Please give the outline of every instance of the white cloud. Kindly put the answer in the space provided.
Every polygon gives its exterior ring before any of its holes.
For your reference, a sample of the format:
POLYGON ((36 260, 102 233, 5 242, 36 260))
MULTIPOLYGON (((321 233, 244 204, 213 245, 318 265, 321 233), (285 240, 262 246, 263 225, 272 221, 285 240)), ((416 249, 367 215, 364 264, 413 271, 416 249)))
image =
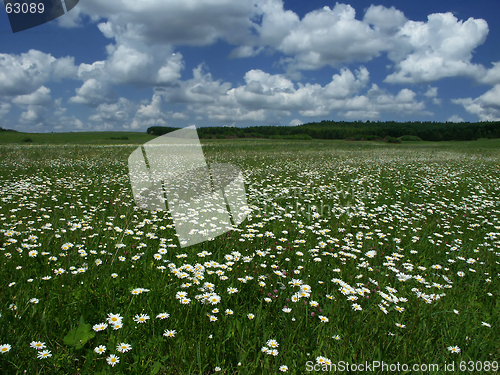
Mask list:
POLYGON ((19 55, 0 54, 0 95, 10 96, 25 95, 29 95, 51 80, 58 80, 64 78, 73 78, 76 74, 76 68, 74 65, 74 59, 70 57, 66 57, 58 59, 49 54, 47 54, 33 49, 19 55))
POLYGON ((110 84, 105 80, 99 80, 94 78, 90 78, 79 88, 75 90, 77 95, 70 98, 69 103, 83 104, 87 105, 91 107, 96 107, 104 103, 113 103, 116 99, 116 94, 114 90, 110 84))
POLYGON ((99 105, 95 110, 95 113, 88 118, 95 124, 104 124, 112 128, 125 125, 131 116, 131 112, 137 107, 134 103, 129 100, 125 98, 121 97, 117 102, 108 104, 104 103, 99 105))
POLYGON ((161 95, 157 94, 154 94, 151 101, 150 105, 141 105, 137 111, 133 120, 129 127, 135 130, 140 129, 144 129, 151 126, 165 126, 168 124, 165 120, 166 116, 162 111, 161 107, 162 99, 161 95))
POLYGON ((20 95, 16 97, 12 100, 12 103, 20 105, 48 105, 52 104, 52 99, 50 94, 51 90, 44 86, 42 86, 30 94, 24 95, 20 95))
POLYGON ((479 79, 484 73, 484 68, 480 65, 471 63, 472 51, 484 42, 488 33, 488 26, 485 20, 470 18, 464 22, 458 20, 450 13, 428 15, 428 22, 407 21, 394 37, 395 46, 388 54, 389 58, 396 63, 396 71, 388 76, 385 81, 391 83, 406 83, 431 82, 445 77, 460 76, 467 76, 479 79))
POLYGON ((89 0, 79 4, 81 14, 71 13, 72 19, 68 26, 77 25, 80 21, 74 17, 82 18, 84 14, 88 14, 95 18, 107 18, 106 27, 101 29, 106 37, 116 39, 118 44, 125 44, 124 40, 133 41, 147 45, 158 44, 185 45, 199 46, 212 44, 219 39, 225 40, 233 44, 238 44, 252 37, 252 20, 259 12, 257 5, 265 2, 264 0, 250 1, 218 0, 198 0, 180 1, 144 0, 139 3, 128 0, 113 0, 109 1, 89 0))
POLYGON ((456 123, 464 122, 464 119, 460 117, 457 115, 454 115, 450 116, 447 120, 447 122, 451 122, 456 123))
POLYGON ((323 117, 335 113, 351 118, 379 118, 382 113, 391 113, 399 115, 414 114, 429 115, 423 102, 418 100, 415 92, 408 89, 402 89, 395 95, 388 93, 374 85, 364 94, 362 93, 369 81, 369 73, 365 66, 354 72, 344 68, 337 74, 333 75, 331 80, 327 85, 294 83, 286 75, 268 73, 257 69, 248 71, 244 76, 245 83, 232 89, 229 83, 214 81, 209 73, 204 73, 201 66, 193 70, 193 78, 179 83, 179 87, 166 87, 155 91, 165 98, 166 102, 174 103, 179 102, 188 103, 187 112, 202 116, 209 120, 225 122, 234 122, 251 121, 281 124, 282 120, 295 112, 304 117, 323 117))
POLYGON ((470 113, 478 116, 479 121, 500 121, 500 84, 496 84, 492 89, 488 91, 484 94, 475 99, 470 98, 456 99, 452 100, 452 103, 462 105, 465 110, 470 113))
POLYGON ((493 62, 493 67, 489 69, 485 72, 484 76, 479 79, 479 82, 491 85, 500 84, 500 62, 493 62))
POLYGON ((8 103, 3 103, 1 104, 0 105, 0 120, 6 115, 10 112, 12 105, 8 103))
POLYGON ((334 8, 325 7, 306 14, 303 19, 299 21, 297 15, 284 10, 282 6, 275 5, 266 9, 268 13, 264 13, 262 25, 259 30, 262 42, 291 57, 281 60, 288 65, 289 70, 315 70, 327 65, 335 67, 342 63, 354 61, 367 61, 377 56, 388 47, 377 31, 373 29, 366 23, 355 18, 355 10, 349 5, 337 3, 334 8))
POLYGON ((188 114, 177 112, 173 113, 169 113, 169 115, 172 119, 177 120, 188 120, 189 118, 188 114))
POLYGON ((404 13, 398 10, 393 7, 387 8, 383 6, 379 6, 371 5, 366 12, 363 21, 368 24, 373 25, 376 29, 381 31, 384 34, 393 34, 398 31, 398 29, 404 25, 407 19, 404 15, 404 13))
POLYGON ((288 125, 291 126, 298 126, 302 124, 303 124, 303 120, 302 122, 300 119, 294 119, 290 121, 288 125))
POLYGON ((24 124, 43 124, 47 113, 47 111, 45 107, 43 107, 35 105, 28 105, 28 107, 26 111, 22 112, 20 118, 20 122, 24 124))

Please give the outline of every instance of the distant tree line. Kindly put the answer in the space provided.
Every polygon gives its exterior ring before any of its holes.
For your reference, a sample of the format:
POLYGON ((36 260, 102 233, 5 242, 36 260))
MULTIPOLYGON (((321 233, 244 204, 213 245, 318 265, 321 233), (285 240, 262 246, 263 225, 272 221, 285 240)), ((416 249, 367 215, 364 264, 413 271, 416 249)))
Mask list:
MULTIPOLYGON (((206 127, 196 128, 200 138, 246 138, 251 137, 255 138, 310 139, 339 139, 362 140, 392 139, 397 138, 405 140, 418 139, 428 141, 473 140, 481 138, 500 138, 500 122, 463 122, 459 123, 441 122, 400 122, 388 121, 384 122, 360 121, 349 122, 327 121, 309 123, 297 126, 258 126, 242 128, 230 127, 206 127)), ((179 129, 166 127, 149 127, 146 133, 159 136, 179 129)))

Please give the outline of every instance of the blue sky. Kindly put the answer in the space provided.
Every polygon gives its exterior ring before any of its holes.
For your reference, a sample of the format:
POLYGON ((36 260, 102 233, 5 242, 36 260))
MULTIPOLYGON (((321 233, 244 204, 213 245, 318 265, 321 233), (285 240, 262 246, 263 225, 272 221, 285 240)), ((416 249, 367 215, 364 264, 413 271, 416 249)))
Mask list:
POLYGON ((500 121, 500 2, 491 0, 373 1, 334 2, 323 0, 140 0, 81 0, 75 9, 50 23, 13 34, 5 11, 0 9, 0 127, 30 132, 114 130, 144 131, 150 126, 217 126, 294 125, 321 120, 422 121, 500 121))

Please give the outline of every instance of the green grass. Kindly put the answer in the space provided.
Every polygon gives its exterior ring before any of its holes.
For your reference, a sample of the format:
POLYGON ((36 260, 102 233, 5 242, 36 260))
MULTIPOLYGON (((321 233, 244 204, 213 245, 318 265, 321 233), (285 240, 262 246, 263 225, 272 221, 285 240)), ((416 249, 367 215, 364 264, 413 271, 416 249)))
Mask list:
POLYGON ((180 249, 168 212, 153 213, 134 208, 126 161, 137 145, 153 138, 140 133, 30 134, 31 144, 20 144, 15 140, 0 146, 0 345, 10 344, 10 350, 0 354, 0 371, 10 374, 226 374, 280 374, 280 366, 288 366, 287 374, 304 374, 316 361, 357 364, 375 361, 413 365, 438 364, 440 369, 424 373, 441 374, 445 363, 492 363, 500 358, 500 267, 500 214, 499 185, 500 139, 469 142, 404 142, 398 145, 376 142, 257 140, 202 140, 207 161, 235 163, 245 174, 247 197, 253 212, 236 230, 188 248, 180 249), (96 332, 90 327, 105 322, 110 313, 122 315, 124 327, 96 332), (32 341, 44 342, 52 357, 37 359, 37 350, 29 346, 32 341), (195 297, 207 292, 217 293, 221 300, 215 304, 203 303, 195 297), (278 342, 276 357, 261 350, 271 338, 278 342), (115 347, 122 342, 131 345, 132 350, 121 354, 115 347), (105 361, 111 353, 120 357, 114 368, 105 361), (151 317, 143 324, 133 320, 138 313, 151 317), (293 301, 299 288, 302 283, 306 294, 293 301), (108 350, 100 356, 93 350, 103 344, 108 350), (179 292, 186 292, 189 303, 182 304, 179 292), (176 330, 175 337, 164 337, 165 330, 176 330), (164 311, 171 315, 164 320, 155 317, 164 311), (136 295, 131 292, 138 287, 149 290, 136 295), (129 140, 107 140, 111 137, 129 136, 129 140), (460 347, 460 353, 452 353, 447 347, 460 347), (238 293, 229 293, 228 287, 238 288, 238 293))
POLYGON ((32 133, 10 132, 0 132, 0 144, 60 144, 82 144, 80 145, 91 144, 103 145, 110 144, 142 144, 156 137, 140 132, 82 132, 60 133, 32 133), (31 139, 31 142, 26 142, 26 139, 31 139), (118 139, 120 138, 129 138, 127 139, 118 139))

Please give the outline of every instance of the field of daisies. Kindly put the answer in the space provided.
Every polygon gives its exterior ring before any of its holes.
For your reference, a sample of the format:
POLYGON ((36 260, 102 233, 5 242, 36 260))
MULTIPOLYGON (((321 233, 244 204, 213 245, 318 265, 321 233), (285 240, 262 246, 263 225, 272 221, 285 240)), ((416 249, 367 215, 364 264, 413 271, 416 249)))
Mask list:
POLYGON ((471 363, 483 373, 496 373, 500 354, 500 143, 495 140, 481 142, 396 145, 331 141, 208 140, 203 149, 208 162, 233 163, 244 172, 250 214, 238 228, 212 240, 181 249, 169 211, 148 212, 134 206, 126 160, 137 145, 0 145, 0 372, 6 374, 304 374, 313 367, 324 369, 340 362, 355 364, 378 361, 388 364, 420 364, 471 363))

